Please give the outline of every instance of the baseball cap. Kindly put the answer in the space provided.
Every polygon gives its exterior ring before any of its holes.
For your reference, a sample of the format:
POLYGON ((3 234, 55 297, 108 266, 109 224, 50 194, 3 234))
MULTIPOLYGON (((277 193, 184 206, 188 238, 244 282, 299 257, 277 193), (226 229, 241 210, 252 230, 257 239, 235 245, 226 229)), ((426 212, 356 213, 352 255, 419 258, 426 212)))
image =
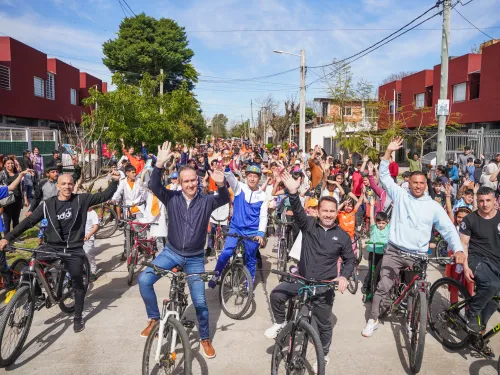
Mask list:
POLYGON ((252 165, 246 169, 246 174, 253 173, 260 175, 262 173, 260 168, 258 166, 252 165))
POLYGON ((296 165, 300 165, 300 160, 296 160, 295 163, 296 165))
POLYGON ((318 205, 318 200, 315 198, 310 198, 306 204, 306 208, 313 207, 317 207, 318 205))
POLYGON ((173 172, 170 176, 171 179, 176 179, 178 178, 178 174, 177 172, 173 172))

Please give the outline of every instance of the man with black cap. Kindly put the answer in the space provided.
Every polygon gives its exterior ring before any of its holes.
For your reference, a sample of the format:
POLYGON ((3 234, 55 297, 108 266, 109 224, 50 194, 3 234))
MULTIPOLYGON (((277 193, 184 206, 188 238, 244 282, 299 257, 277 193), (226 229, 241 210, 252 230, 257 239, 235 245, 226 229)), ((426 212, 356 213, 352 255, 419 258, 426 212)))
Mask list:
POLYGON ((56 166, 59 173, 60 174, 62 174, 62 162, 60 158, 59 159, 60 154, 58 150, 54 150, 52 151, 53 157, 46 165, 46 172, 50 167, 55 166, 56 166))

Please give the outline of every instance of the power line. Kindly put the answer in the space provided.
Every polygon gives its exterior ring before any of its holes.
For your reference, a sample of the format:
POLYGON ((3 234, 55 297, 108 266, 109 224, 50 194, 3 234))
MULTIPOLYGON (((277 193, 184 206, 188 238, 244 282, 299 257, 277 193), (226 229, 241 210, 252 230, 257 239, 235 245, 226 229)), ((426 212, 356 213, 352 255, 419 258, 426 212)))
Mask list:
MULTIPOLYGON (((231 29, 209 30, 186 30, 186 32, 191 33, 227 33, 242 32, 246 33, 255 32, 323 32, 346 31, 390 31, 399 30, 401 29, 387 28, 335 28, 331 29, 231 29)), ((418 28, 412 30, 416 31, 442 31, 442 28, 418 28)), ((476 27, 465 27, 463 28, 451 28, 450 30, 456 31, 465 30, 472 30, 476 27)), ((485 27, 484 29, 500 29, 500 27, 485 27)))
POLYGON ((123 2, 134 16, 136 16, 136 15, 129 5, 128 4, 126 0, 122 0, 120 1, 124 1, 123 2))
POLYGON ((455 8, 453 9, 467 22, 476 29, 486 36, 491 39, 495 39, 494 38, 486 33, 482 30, 477 27, 464 16, 455 8))
POLYGON ((126 18, 128 18, 128 16, 125 11, 125 10, 120 0, 118 0, 118 2, 122 10, 125 17, 126 18))
MULTIPOLYGON (((372 45, 359 52, 340 61, 318 66, 307 67, 310 68, 321 68, 333 65, 335 65, 341 62, 348 60, 361 54, 380 44, 381 43, 390 38, 404 29, 413 23, 417 20, 421 18, 435 8, 439 6, 439 2, 436 3, 436 4, 414 19, 400 28, 396 31, 372 45)), ((417 28, 415 27, 412 28, 407 30, 405 33, 411 30, 417 28)))

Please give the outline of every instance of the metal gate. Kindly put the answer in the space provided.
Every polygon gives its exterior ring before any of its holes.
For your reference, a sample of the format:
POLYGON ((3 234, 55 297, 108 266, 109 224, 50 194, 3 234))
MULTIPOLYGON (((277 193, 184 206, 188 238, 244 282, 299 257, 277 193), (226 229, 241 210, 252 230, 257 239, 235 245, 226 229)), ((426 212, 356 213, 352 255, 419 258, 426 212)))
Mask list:
POLYGON ((485 156, 486 160, 493 159, 496 153, 500 152, 500 131, 495 130, 485 131, 483 127, 480 129, 472 129, 467 132, 453 133, 448 133, 446 136, 446 151, 462 150, 466 146, 470 146, 475 156, 479 157, 481 154, 485 156))

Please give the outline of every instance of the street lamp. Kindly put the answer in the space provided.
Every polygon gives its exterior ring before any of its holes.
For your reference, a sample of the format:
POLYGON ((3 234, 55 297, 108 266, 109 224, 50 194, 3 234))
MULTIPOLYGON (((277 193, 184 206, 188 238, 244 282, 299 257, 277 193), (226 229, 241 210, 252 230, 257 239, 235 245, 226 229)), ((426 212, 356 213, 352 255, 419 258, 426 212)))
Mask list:
POLYGON ((300 94, 299 117, 299 149, 306 150, 305 143, 305 50, 301 50, 300 54, 296 54, 283 51, 279 50, 274 50, 275 53, 281 54, 285 54, 300 57, 300 94))

